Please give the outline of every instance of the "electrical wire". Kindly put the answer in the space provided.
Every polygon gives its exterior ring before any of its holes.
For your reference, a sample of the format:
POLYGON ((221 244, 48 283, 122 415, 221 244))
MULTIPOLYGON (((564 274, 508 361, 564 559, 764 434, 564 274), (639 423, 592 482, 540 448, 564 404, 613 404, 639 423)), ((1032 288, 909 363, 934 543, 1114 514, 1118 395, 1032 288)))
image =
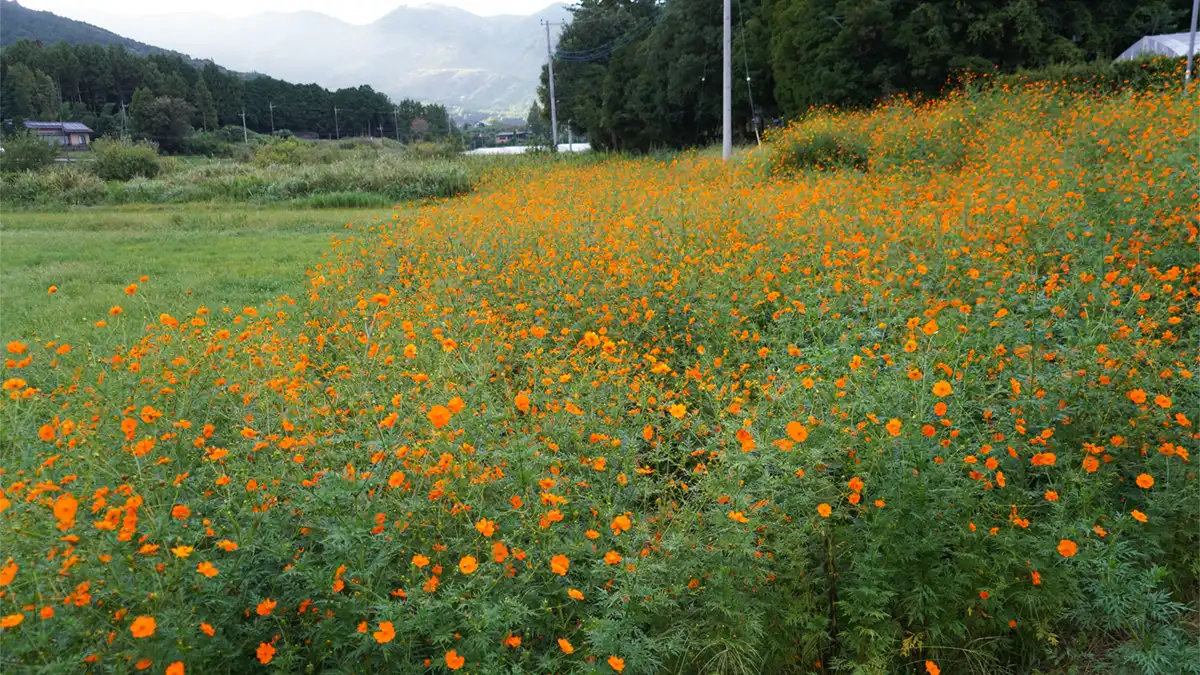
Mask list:
POLYGON ((585 50, 556 50, 553 54, 555 60, 567 62, 590 62, 607 58, 621 48, 638 40, 658 22, 659 17, 655 16, 648 19, 638 26, 615 39, 609 43, 585 50))
POLYGON ((752 126, 755 133, 757 144, 761 147, 761 141, 753 98, 746 45, 747 38, 744 20, 744 14, 742 6, 742 1, 738 0, 738 6, 739 22, 741 30, 742 41, 742 48, 746 83, 750 108, 752 126))

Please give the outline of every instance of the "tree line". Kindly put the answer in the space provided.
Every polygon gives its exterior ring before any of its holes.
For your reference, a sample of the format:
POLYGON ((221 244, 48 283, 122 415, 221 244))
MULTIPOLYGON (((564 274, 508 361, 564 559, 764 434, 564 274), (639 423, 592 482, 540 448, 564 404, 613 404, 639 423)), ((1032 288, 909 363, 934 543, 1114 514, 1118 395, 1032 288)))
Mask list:
MULTIPOLYGON (((1187 30, 1189 6, 1184 0, 765 0, 733 0, 733 118, 736 134, 751 138, 756 127, 780 118, 792 118, 818 105, 861 106, 897 94, 936 96, 957 72, 1002 72, 1111 59, 1142 36, 1187 30)), ((554 66, 558 116, 601 148, 644 150, 656 147, 685 147, 709 143, 720 135, 722 87, 722 3, 718 0, 580 0, 558 41, 554 66)), ((542 109, 548 108, 548 72, 544 66, 539 95, 542 109)))
POLYGON ((160 54, 138 55, 120 46, 72 45, 63 42, 50 46, 23 39, 0 50, 0 119, 18 129, 24 120, 81 121, 101 135, 113 136, 125 132, 159 142, 164 150, 177 151, 192 129, 213 131, 228 125, 242 126, 244 111, 247 130, 262 133, 283 130, 318 134, 322 137, 380 135, 406 141, 443 138, 456 130, 446 107, 409 100, 393 103, 387 95, 366 85, 332 91, 315 84, 295 84, 262 75, 247 76, 228 71, 208 61, 199 68, 178 55, 160 54))

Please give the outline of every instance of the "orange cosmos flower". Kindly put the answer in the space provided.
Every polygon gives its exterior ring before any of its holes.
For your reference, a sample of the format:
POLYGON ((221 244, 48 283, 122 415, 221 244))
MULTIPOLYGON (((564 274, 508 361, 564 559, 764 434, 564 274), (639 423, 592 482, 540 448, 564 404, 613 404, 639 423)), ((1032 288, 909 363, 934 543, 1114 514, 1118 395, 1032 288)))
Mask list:
POLYGON ((428 420, 432 423, 435 428, 440 429, 446 426, 450 421, 452 414, 450 410, 444 406, 440 405, 434 405, 429 411, 427 415, 428 420))
POLYGON ((569 559, 564 555, 559 554, 554 556, 551 560, 550 565, 553 572, 561 576, 565 576, 568 572, 570 564, 569 559))
POLYGON ((451 650, 445 654, 445 662, 448 668, 455 670, 461 669, 465 663, 465 658, 461 656, 455 650, 451 650))
POLYGON ((519 411, 526 413, 530 410, 530 399, 525 393, 518 393, 514 399, 514 404, 519 411))
POLYGON ((808 431, 806 427, 797 421, 792 421, 787 424, 785 430, 788 437, 794 442, 801 443, 807 439, 808 431))
POLYGON ((952 387, 947 381, 942 380, 935 383, 932 389, 933 394, 939 397, 944 397, 949 395, 953 392, 952 387))
POLYGON ((256 657, 259 662, 264 665, 269 664, 276 652, 276 650, 274 646, 268 643, 263 642, 256 648, 256 657))
POLYGON ((9 559, 5 566, 0 569, 0 586, 9 585, 15 577, 20 567, 11 559, 9 559))
POLYGON ((207 623, 203 622, 200 625, 201 631, 205 633, 207 636, 211 637, 215 635, 215 628, 211 625, 207 623))
POLYGON ((1047 452, 1045 453, 1036 453, 1031 459, 1032 466, 1051 466, 1055 464, 1056 460, 1056 454, 1047 452))
POLYGON ((478 563, 475 557, 469 555, 461 558, 459 564, 459 568, 462 573, 467 575, 471 574, 478 569, 478 563))
POLYGON ((574 651, 574 647, 567 639, 563 638, 559 638, 557 642, 562 652, 566 654, 572 654, 574 651))
POLYGON ((571 587, 568 591, 568 596, 576 600, 584 600, 584 594, 579 590, 571 587))
POLYGON ((482 518, 475 523, 475 529, 480 532, 483 536, 491 538, 494 534, 496 529, 496 522, 483 518, 482 518))
POLYGON ((209 578, 211 578, 218 575, 219 571, 211 562, 206 561, 198 564, 197 567, 197 572, 209 578))
POLYGON ((630 530, 632 524, 630 519, 625 515, 618 515, 613 520, 610 526, 615 537, 622 532, 630 530))
POLYGON ((191 513, 190 508, 185 505, 177 505, 173 507, 171 514, 174 518, 180 520, 187 519, 191 513))
POLYGON ((418 568, 422 568, 430 564, 429 558, 421 554, 417 553, 412 556, 411 563, 418 568))
POLYGON ((1158 394, 1154 400, 1156 405, 1160 407, 1165 409, 1169 409, 1172 405, 1172 399, 1168 396, 1162 394, 1158 394))
POLYGON ((57 525, 59 530, 65 531, 73 527, 75 523, 75 518, 78 507, 78 502, 70 493, 63 493, 57 498, 53 504, 53 511, 56 519, 59 521, 57 525))
POLYGON ((605 563, 609 565, 614 565, 619 563, 624 559, 616 550, 611 550, 605 554, 604 559, 605 563))
POLYGON ((901 432, 902 425, 901 421, 895 418, 891 418, 887 423, 885 427, 889 434, 894 437, 898 437, 901 432))
POLYGON ((170 549, 173 554, 180 558, 187 558, 193 552, 194 548, 190 546, 185 546, 181 545, 170 549))
POLYGON ((509 557, 509 551, 507 547, 503 542, 497 541, 492 545, 492 554, 494 562, 498 563, 502 563, 509 557))
POLYGON ((373 633, 373 636, 377 643, 382 644, 389 642, 396 636, 392 622, 388 621, 385 621, 380 623, 378 630, 373 633))
POLYGON ((176 661, 166 666, 165 675, 185 675, 185 665, 180 661, 176 661))
POLYGON ((1154 485, 1155 479, 1151 475, 1145 473, 1139 474, 1136 479, 1136 484, 1143 489, 1149 489, 1154 485))
POLYGON ((1075 555, 1078 548, 1076 543, 1067 539, 1061 539, 1057 547, 1057 551, 1064 557, 1071 557, 1075 555))
POLYGON ((927 673, 927 675, 940 675, 940 669, 934 661, 930 660, 926 660, 924 665, 927 673))
POLYGON ((127 295, 133 295, 137 292, 138 286, 136 283, 132 283, 124 288, 124 293, 127 295))
POLYGON ((1146 392, 1139 388, 1127 392, 1127 398, 1136 404, 1141 404, 1145 402, 1147 398, 1146 392))
POLYGON ((831 506, 827 503, 822 503, 818 505, 817 510, 820 516, 824 518, 830 517, 832 511, 831 506))
POLYGON ((1131 516, 1136 520, 1145 524, 1148 520, 1147 516, 1139 510, 1135 509, 1131 511, 1131 516))
POLYGON ((260 616, 265 616, 270 615, 277 605, 277 602, 268 598, 260 602, 256 607, 256 613, 260 616))
POLYGON ((623 671, 625 667, 625 661, 621 658, 614 655, 608 657, 607 662, 612 669, 618 673, 623 671))
POLYGON ((15 613, 7 615, 0 619, 0 628, 5 629, 10 629, 20 624, 24 621, 25 617, 23 613, 15 613))
POLYGON ((748 519, 743 512, 739 511, 731 511, 727 514, 730 519, 743 524, 748 523, 748 519))
POLYGON ((682 404, 674 404, 669 407, 669 412, 671 416, 677 419, 681 419, 685 416, 687 411, 686 407, 682 404))
POLYGON ((135 638, 145 638, 153 635, 156 629, 156 622, 155 618, 148 616, 138 616, 133 621, 130 626, 131 635, 135 638))

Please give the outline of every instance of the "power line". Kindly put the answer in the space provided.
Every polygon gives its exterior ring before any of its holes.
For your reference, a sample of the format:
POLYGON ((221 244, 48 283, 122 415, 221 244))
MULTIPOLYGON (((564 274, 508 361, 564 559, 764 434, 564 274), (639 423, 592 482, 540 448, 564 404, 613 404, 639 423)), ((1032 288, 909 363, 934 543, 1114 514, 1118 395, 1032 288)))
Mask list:
POLYGON ((761 138, 759 133, 756 110, 754 105, 746 44, 747 42, 747 35, 744 20, 744 14, 741 0, 738 0, 738 6, 739 20, 742 38, 742 48, 749 105, 750 105, 751 121, 755 134, 757 144, 761 146, 761 138))

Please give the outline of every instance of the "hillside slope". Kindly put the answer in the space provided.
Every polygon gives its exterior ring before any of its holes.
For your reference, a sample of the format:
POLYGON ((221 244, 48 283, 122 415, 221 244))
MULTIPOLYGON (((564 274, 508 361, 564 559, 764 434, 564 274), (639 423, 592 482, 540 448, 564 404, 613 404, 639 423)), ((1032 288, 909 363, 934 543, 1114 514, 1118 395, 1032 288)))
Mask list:
POLYGON ((478 16, 462 10, 440 6, 401 7, 371 23, 357 26, 317 12, 273 12, 235 18, 200 12, 136 17, 109 15, 100 6, 85 18, 137 39, 146 40, 242 71, 254 71, 290 81, 313 82, 332 89, 366 83, 396 99, 406 97, 445 104, 454 108, 517 113, 523 117, 536 91, 540 70, 546 56, 545 33, 540 20, 563 21, 571 16, 564 5, 556 4, 532 15, 478 16))
POLYGON ((60 16, 47 11, 32 10, 21 5, 15 0, 0 0, 0 46, 5 46, 23 39, 39 40, 48 45, 63 42, 73 45, 81 44, 120 45, 139 55, 174 53, 169 50, 140 42, 88 23, 60 16))

